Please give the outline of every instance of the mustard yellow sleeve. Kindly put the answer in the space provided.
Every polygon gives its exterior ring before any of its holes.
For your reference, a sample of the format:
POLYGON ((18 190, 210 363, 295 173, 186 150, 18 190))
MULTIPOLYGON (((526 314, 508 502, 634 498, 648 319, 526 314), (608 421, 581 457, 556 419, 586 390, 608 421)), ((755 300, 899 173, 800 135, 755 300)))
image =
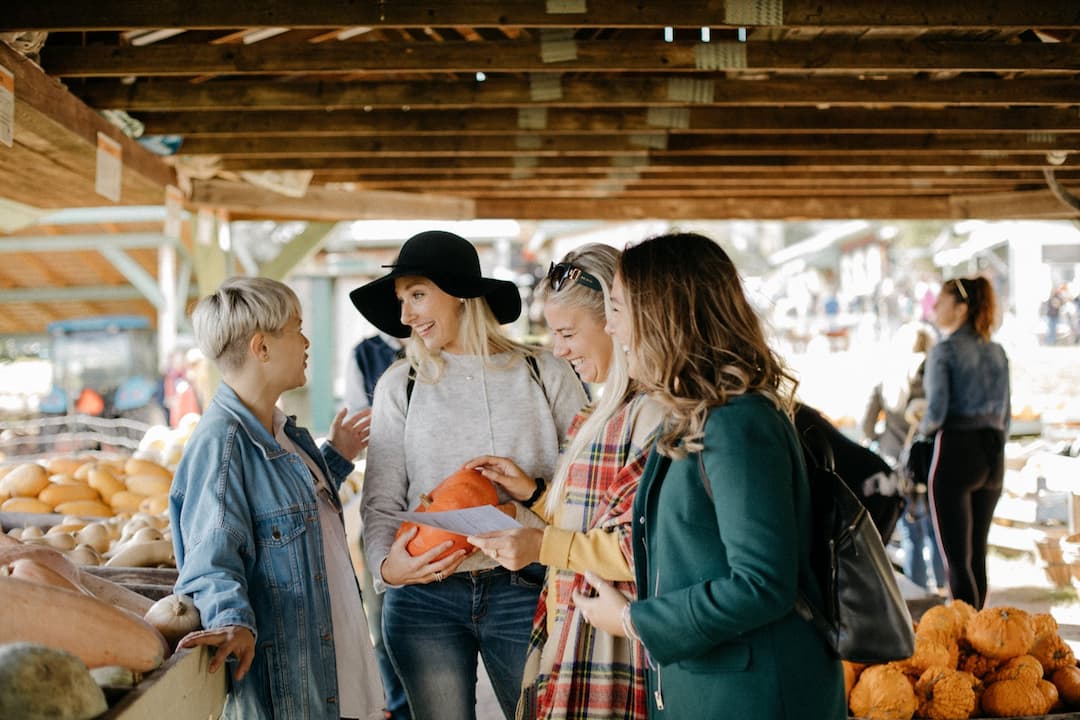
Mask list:
POLYGON ((550 485, 548 485, 541 494, 538 499, 534 502, 532 506, 525 506, 524 503, 520 503, 523 508, 531 512, 543 520, 545 524, 551 523, 551 518, 546 508, 548 495, 550 490, 550 485))
POLYGON ((544 531, 540 552, 540 562, 548 566, 582 573, 588 570, 609 581, 631 581, 635 579, 633 571, 620 546, 620 536, 616 530, 594 529, 585 533, 562 529, 549 525, 544 531))

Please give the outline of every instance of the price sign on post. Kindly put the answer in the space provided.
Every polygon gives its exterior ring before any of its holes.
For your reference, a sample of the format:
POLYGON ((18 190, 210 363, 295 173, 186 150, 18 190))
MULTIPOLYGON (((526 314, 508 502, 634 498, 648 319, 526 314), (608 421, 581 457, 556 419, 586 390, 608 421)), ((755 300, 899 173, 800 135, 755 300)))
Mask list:
POLYGON ((103 133, 97 132, 97 156, 95 190, 99 194, 115 202, 119 202, 121 193, 122 148, 119 143, 103 133))
POLYGON ((0 65, 0 142, 9 147, 13 146, 14 110, 15 105, 14 86, 14 77, 13 73, 0 65))

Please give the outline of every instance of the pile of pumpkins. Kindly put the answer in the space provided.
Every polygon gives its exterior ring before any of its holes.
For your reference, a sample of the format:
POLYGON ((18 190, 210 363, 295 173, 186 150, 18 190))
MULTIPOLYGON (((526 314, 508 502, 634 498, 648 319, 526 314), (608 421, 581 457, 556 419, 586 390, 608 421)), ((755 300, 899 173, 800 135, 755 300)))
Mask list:
POLYGON ((916 626, 914 655, 904 660, 868 666, 844 662, 845 683, 851 715, 872 720, 908 720, 913 717, 940 720, 964 720, 968 718, 1041 716, 1080 708, 1080 672, 1073 651, 1060 635, 1056 621, 1050 614, 1030 614, 1020 609, 1006 606, 992 607, 978 611, 962 600, 928 609, 916 626))

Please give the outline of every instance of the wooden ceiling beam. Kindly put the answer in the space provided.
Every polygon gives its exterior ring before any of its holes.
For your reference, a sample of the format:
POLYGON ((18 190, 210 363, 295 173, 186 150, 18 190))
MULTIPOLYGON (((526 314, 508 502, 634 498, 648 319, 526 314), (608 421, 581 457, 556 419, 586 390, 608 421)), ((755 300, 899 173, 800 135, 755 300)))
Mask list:
MULTIPOLYGON (((684 128, 664 129, 649 121, 654 120, 646 108, 621 109, 547 109, 543 119, 543 134, 599 134, 686 133, 807 134, 823 132, 840 133, 1005 132, 1029 133, 1080 132, 1080 111, 1076 108, 906 108, 878 109, 852 108, 733 108, 690 107, 684 128)), ((224 143, 206 142, 202 138, 231 135, 224 148, 244 147, 246 138, 256 143, 261 132, 315 139, 322 135, 378 136, 413 135, 442 136, 535 134, 538 130, 525 127, 528 116, 515 109, 478 109, 474 110, 444 110, 311 113, 303 111, 262 111, 258 115, 224 111, 180 112, 174 113, 154 112, 137 114, 149 134, 179 134, 185 137, 185 153, 215 153, 224 143)))
POLYGON ((910 41, 825 38, 811 41, 759 42, 665 43, 659 31, 652 46, 635 40, 574 41, 574 59, 554 62, 546 58, 545 43, 534 41, 473 42, 404 42, 284 43, 236 45, 174 43, 143 45, 45 45, 41 63, 51 75, 62 77, 187 76, 193 74, 259 75, 289 73, 324 74, 358 73, 557 72, 712 72, 721 68, 736 74, 743 71, 888 72, 1016 72, 1080 70, 1080 46, 1073 44, 954 42, 919 40, 910 41))
POLYGON ((458 197, 389 192, 348 192, 315 187, 309 189, 303 198, 288 197, 244 183, 214 180, 210 181, 194 181, 191 203, 235 211, 253 217, 281 218, 288 217, 321 221, 373 218, 396 218, 471 219, 474 213, 473 200, 458 197))
MULTIPOLYGON (((543 107, 615 108, 728 106, 733 107, 913 107, 1045 105, 1059 107, 1080 105, 1080 83, 1070 78, 991 78, 963 76, 945 80, 911 79, 859 79, 847 77, 771 78, 767 80, 731 80, 720 76, 697 78, 703 82, 687 85, 688 79, 675 76, 651 76, 629 75, 614 80, 592 77, 563 77, 559 98, 534 101, 528 80, 508 77, 489 78, 484 83, 453 81, 318 83, 310 82, 284 83, 229 81, 191 84, 174 81, 136 81, 126 93, 113 91, 113 97, 96 97, 90 84, 86 100, 97 107, 122 107, 132 110, 158 108, 208 111, 223 110, 317 109, 322 110, 399 110, 543 107), (140 105, 139 98, 150 98, 140 105)), ((320 115, 310 114, 309 120, 316 125, 320 115)), ((71 83, 77 93, 80 84, 71 83)))
POLYGON ((66 207, 107 204, 106 200, 94 191, 96 164, 97 133, 102 133, 120 143, 122 150, 121 203, 144 204, 163 201, 165 186, 176 182, 173 170, 68 91, 56 80, 45 75, 36 65, 0 42, 0 65, 14 73, 15 92, 14 147, 0 147, 0 197, 36 207, 66 207))
POLYGON ((1080 152, 1080 133, 1064 134, 1043 133, 1017 134, 848 134, 744 135, 692 134, 666 135, 661 131, 645 135, 529 135, 415 136, 307 138, 301 137, 226 138, 197 140, 182 149, 185 153, 214 154, 239 160, 243 158, 339 158, 388 156, 401 157, 466 157, 505 156, 518 157, 601 156, 620 155, 662 157, 673 154, 728 155, 822 154, 856 152, 895 153, 909 154, 951 152, 1017 153, 1080 152))
MULTIPOLYGON (((224 159, 221 163, 222 170, 306 170, 351 177, 387 173, 421 173, 454 171, 466 176, 474 173, 485 174, 497 170, 523 177, 550 172, 557 173, 600 172, 607 173, 673 170, 679 172, 713 169, 732 172, 742 168, 791 168, 860 171, 877 168, 894 171, 929 170, 962 172, 966 170, 1023 170, 1040 169, 1046 165, 1045 157, 1039 154, 971 153, 942 153, 894 154, 846 152, 828 156, 802 155, 665 155, 629 157, 587 157, 573 156, 546 158, 478 157, 466 158, 452 157, 288 158, 224 159)), ((1080 153, 1067 155, 1060 168, 1080 168, 1080 153)))
POLYGON ((952 210, 947 197, 845 198, 819 198, 811 194, 803 197, 788 197, 777 199, 731 198, 687 199, 675 198, 645 200, 639 199, 576 199, 534 200, 530 198, 477 200, 477 217, 512 217, 525 220, 560 219, 594 219, 599 217, 610 221, 661 218, 691 219, 696 218, 724 219, 789 220, 827 218, 842 219, 923 219, 952 217, 952 210))
POLYGON ((302 28, 365 26, 377 28, 434 27, 627 27, 776 26, 804 28, 881 26, 897 28, 989 29, 998 28, 1080 28, 1080 9, 1073 0, 1040 0, 1034 3, 967 0, 962 3, 944 3, 933 0, 908 0, 904 3, 882 0, 822 4, 817 0, 786 0, 773 14, 756 12, 755 4, 720 0, 667 0, 662 3, 628 3, 623 0, 591 0, 581 5, 583 12, 562 12, 536 0, 473 0, 457 3, 416 0, 368 0, 342 4, 333 0, 267 0, 257 3, 222 3, 216 0, 146 0, 137 4, 120 0, 102 0, 92 3, 74 3, 69 0, 36 0, 32 3, 15 3, 0 16, 0 30, 94 30, 174 27, 204 29, 284 26, 302 28))

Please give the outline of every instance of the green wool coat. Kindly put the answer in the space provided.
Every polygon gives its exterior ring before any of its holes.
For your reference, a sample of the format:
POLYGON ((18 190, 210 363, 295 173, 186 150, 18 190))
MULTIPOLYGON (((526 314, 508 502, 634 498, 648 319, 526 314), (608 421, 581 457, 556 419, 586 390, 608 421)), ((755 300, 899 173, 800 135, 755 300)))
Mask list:
MULTIPOLYGON (((649 676, 650 719, 695 720, 718 718, 766 720, 839 720, 846 717, 842 667, 816 630, 793 611, 800 577, 809 578, 810 505, 807 478, 797 437, 791 422, 764 397, 749 393, 711 410, 706 424, 703 450, 679 461, 663 461, 654 448, 640 482, 634 506, 633 543, 639 600, 631 604, 631 616, 653 663, 649 676)), ((820 596, 817 586, 805 588, 815 601, 820 596)))

